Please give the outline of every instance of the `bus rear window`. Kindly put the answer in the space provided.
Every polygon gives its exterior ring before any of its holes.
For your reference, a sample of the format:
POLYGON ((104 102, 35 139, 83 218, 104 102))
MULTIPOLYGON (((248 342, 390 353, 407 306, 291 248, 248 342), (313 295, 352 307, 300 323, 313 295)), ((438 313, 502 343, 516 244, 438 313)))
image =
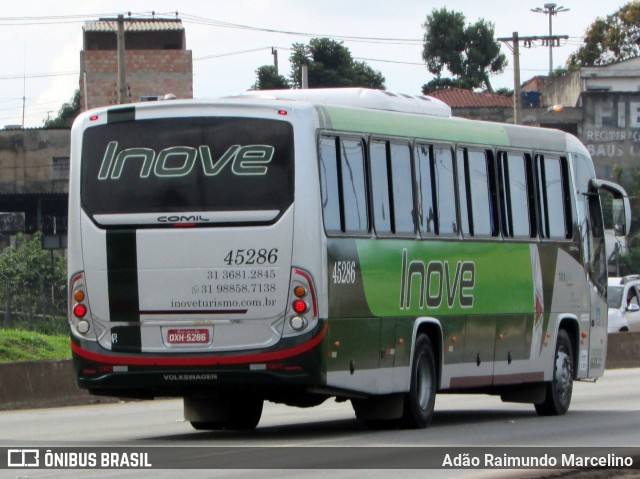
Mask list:
POLYGON ((83 210, 99 224, 117 224, 116 218, 135 214, 138 223, 163 223, 162 218, 181 218, 180 213, 204 213, 193 217, 206 221, 229 223, 248 221, 272 221, 293 203, 294 185, 293 131, 289 123, 275 120, 244 118, 197 117, 193 118, 170 118, 112 123, 89 128, 83 133, 81 195, 83 210))

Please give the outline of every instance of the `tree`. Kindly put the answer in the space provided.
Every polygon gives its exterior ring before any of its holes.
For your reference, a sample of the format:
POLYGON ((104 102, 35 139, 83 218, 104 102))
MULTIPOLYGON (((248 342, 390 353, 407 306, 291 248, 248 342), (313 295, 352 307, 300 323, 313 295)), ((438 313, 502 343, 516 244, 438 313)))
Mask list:
POLYGON ((58 113, 58 116, 54 118, 45 120, 44 125, 45 128, 70 128, 73 122, 80 112, 80 91, 76 90, 70 102, 63 104, 58 113))
POLYGON ((613 14, 607 16, 606 19, 598 18, 593 22, 586 32, 582 46, 569 57, 568 65, 587 66, 594 66, 605 65, 635 57, 640 56, 640 47, 637 42, 640 37, 640 1, 633 1, 623 6, 613 14))
POLYGON ((278 74, 274 65, 264 65, 256 70, 257 80, 251 88, 253 90, 285 89, 289 89, 290 85, 286 77, 278 74))
POLYGON ((548 75, 552 78, 561 78, 569 75, 579 69, 579 66, 575 64, 569 64, 565 67, 558 67, 552 71, 550 75, 548 75))
POLYGON ((6 309, 3 324, 6 328, 10 317, 34 329, 49 331, 64 329, 66 322, 61 318, 65 317, 67 300, 66 293, 66 262, 64 258, 41 248, 42 233, 36 233, 31 239, 27 239, 21 233, 16 236, 14 248, 0 256, 0 277, 3 281, 4 287, 0 292, 5 296, 1 306, 6 309), (36 318, 59 319, 50 324, 40 321, 37 325, 36 318))
POLYGON ((340 42, 327 38, 315 38, 310 40, 309 44, 297 43, 292 45, 293 52, 290 57, 291 71, 291 83, 299 89, 302 85, 301 66, 306 63, 308 69, 309 88, 341 87, 362 87, 378 89, 384 89, 385 77, 379 72, 374 70, 364 62, 354 60, 349 49, 340 42))
POLYGON ((453 86, 467 89, 484 88, 489 92, 493 91, 489 78, 490 75, 501 73, 507 64, 506 56, 500 52, 500 45, 494 38, 494 24, 483 19, 465 27, 466 18, 461 12, 450 11, 445 8, 435 9, 428 15, 423 27, 425 31, 423 52, 422 56, 430 73, 437 77, 423 87, 423 92, 427 93, 444 85, 453 86), (446 70, 453 75, 454 79, 443 79, 442 74, 446 70))

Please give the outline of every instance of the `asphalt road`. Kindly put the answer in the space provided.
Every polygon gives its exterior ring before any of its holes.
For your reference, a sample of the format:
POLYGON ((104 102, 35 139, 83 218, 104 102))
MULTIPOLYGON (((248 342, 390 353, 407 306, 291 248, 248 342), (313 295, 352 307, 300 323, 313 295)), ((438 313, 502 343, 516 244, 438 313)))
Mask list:
MULTIPOLYGON (((305 477, 363 477, 362 470, 349 469, 354 465, 368 469, 366 477, 469 477, 551 477, 549 471, 541 475, 533 471, 456 469, 452 470, 388 470, 387 458, 394 464, 414 447, 428 446, 450 448, 452 452, 469 451, 472 455, 482 447, 495 447, 492 452, 515 446, 560 447, 563 451, 582 446, 598 448, 638 447, 633 454, 640 454, 640 369, 609 370, 597 383, 576 383, 570 412, 563 417, 538 417, 531 405, 502 403, 497 397, 466 395, 438 395, 433 423, 426 430, 370 430, 356 420, 349 403, 337 403, 331 400, 316 408, 300 409, 267 403, 259 427, 253 432, 196 432, 182 417, 182 401, 166 400, 48 409, 0 412, 0 447, 9 448, 105 447, 124 446, 138 448, 149 446, 167 446, 163 464, 169 464, 173 455, 184 455, 178 447, 188 446, 187 460, 200 460, 202 451, 210 451, 226 469, 186 470, 178 475, 186 478, 227 477, 277 477, 283 479, 305 477), (275 470, 280 459, 293 457, 318 468, 302 471, 295 469, 275 470), (252 457, 269 469, 247 471, 254 463, 252 457), (336 470, 325 470, 326 464, 336 465, 336 470), (264 458, 274 457, 275 465, 264 458), (255 448, 248 451, 240 448, 246 446, 255 448)), ((176 470, 132 471, 121 470, 73 471, 59 470, 0 470, 0 478, 139 477, 178 477, 176 470)), ((640 477, 640 469, 636 469, 638 476, 632 471, 620 471, 617 477, 640 477)))

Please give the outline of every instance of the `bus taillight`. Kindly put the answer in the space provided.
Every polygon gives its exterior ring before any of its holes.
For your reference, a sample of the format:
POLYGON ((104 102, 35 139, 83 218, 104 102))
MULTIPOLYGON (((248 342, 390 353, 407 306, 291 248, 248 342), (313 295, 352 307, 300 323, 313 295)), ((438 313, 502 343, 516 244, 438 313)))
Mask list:
POLYGON ((87 312, 87 307, 83 304, 76 304, 73 309, 74 316, 79 319, 80 319, 84 318, 87 312))
POLYGON ((293 268, 292 273, 290 292, 290 310, 286 321, 284 335, 300 334, 315 324, 318 316, 317 311, 317 302, 313 282, 310 275, 306 272, 297 268, 293 268))
POLYGON ((78 333, 84 335, 91 329, 90 324, 87 320, 86 317, 89 311, 86 302, 87 298, 83 273, 79 273, 72 277, 70 284, 70 299, 69 303, 70 307, 70 313, 69 318, 70 326, 78 333))
POLYGON ((292 305, 294 311, 299 314, 303 314, 307 311, 308 307, 306 302, 303 300, 295 300, 292 305))

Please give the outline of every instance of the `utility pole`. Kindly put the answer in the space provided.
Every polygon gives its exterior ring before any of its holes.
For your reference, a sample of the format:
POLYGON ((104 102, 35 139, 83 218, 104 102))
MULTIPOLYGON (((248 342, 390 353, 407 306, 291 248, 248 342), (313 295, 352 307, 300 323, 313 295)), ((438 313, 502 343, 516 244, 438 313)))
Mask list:
POLYGON ((124 16, 120 13, 117 18, 117 52, 118 74, 118 80, 117 84, 118 88, 118 103, 122 104, 126 103, 127 93, 125 69, 125 45, 124 22, 124 16))
POLYGON ((24 130, 25 124, 25 120, 26 98, 26 40, 25 42, 24 52, 23 69, 23 86, 22 109, 22 123, 21 125, 24 130))
POLYGON ((278 53, 276 48, 274 47, 272 47, 272 54, 274 58, 274 62, 275 74, 277 76, 279 75, 278 64, 278 53))
POLYGON ((519 59, 520 55, 519 50, 519 39, 518 32, 513 32, 512 36, 513 46, 514 70, 514 124, 520 124, 521 99, 520 90, 521 81, 520 76, 520 64, 519 59))
POLYGON ((520 38, 517 32, 513 32, 512 37, 498 38, 497 40, 506 44, 513 53, 514 75, 514 96, 513 103, 514 115, 513 120, 514 124, 520 124, 520 118, 521 103, 520 92, 520 87, 521 83, 520 78, 519 46, 520 38))
POLYGON ((562 6, 558 6, 554 3, 544 3, 544 9, 538 7, 530 11, 537 13, 542 13, 549 16, 549 34, 548 38, 549 56, 549 74, 553 73, 553 49, 555 46, 559 46, 559 39, 553 37, 552 21, 552 17, 557 14, 569 11, 570 9, 562 6))
POLYGON ((498 38, 497 41, 505 43, 513 51, 514 77, 514 123, 518 124, 520 120, 521 103, 520 92, 520 73, 519 50, 520 41, 526 47, 531 47, 533 43, 537 41, 548 42, 559 42, 560 39, 568 39, 568 35, 540 36, 519 37, 518 32, 513 32, 512 37, 498 38))

